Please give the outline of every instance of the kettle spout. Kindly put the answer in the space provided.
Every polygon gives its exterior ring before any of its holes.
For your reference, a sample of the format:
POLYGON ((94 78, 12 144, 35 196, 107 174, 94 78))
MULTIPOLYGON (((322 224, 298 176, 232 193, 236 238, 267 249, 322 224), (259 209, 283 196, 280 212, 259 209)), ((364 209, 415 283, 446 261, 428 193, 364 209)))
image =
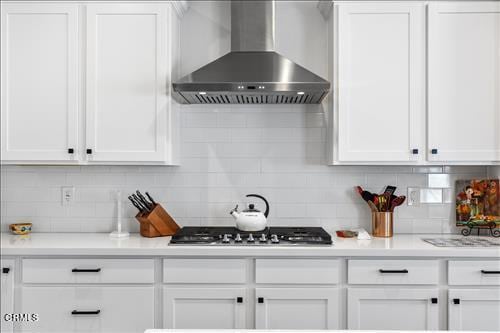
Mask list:
POLYGON ((236 220, 240 214, 239 213, 237 210, 238 209, 238 205, 236 205, 236 207, 232 210, 230 211, 230 215, 232 215, 236 220))

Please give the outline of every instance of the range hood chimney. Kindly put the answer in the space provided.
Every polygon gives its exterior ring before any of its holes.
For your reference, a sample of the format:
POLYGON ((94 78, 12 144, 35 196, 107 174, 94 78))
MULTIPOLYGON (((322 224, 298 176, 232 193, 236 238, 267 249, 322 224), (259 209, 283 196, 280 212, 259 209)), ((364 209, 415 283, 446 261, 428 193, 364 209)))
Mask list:
POLYGON ((274 51, 275 19, 274 15, 275 5, 274 1, 231 1, 231 52, 204 66, 190 74, 173 83, 174 98, 184 104, 319 104, 328 93, 330 88, 330 83, 322 78, 295 63, 274 51))

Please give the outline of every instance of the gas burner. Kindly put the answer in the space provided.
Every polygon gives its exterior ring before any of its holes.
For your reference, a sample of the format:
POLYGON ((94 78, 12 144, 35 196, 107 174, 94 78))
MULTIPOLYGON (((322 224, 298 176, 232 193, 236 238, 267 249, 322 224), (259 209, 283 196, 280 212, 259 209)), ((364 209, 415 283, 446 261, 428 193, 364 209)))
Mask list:
POLYGON ((275 227, 267 228, 261 231, 253 232, 242 231, 233 227, 183 227, 171 238, 170 245, 220 245, 251 246, 291 246, 295 245, 306 246, 314 246, 331 245, 332 241, 331 236, 322 227, 275 227))

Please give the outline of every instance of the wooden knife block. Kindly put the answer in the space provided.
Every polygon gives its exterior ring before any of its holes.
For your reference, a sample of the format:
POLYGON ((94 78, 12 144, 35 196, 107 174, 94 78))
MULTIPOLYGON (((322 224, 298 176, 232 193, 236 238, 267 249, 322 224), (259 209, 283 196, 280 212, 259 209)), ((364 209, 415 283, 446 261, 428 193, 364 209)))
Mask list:
POLYGON ((146 237, 150 237, 170 236, 174 234, 180 228, 174 220, 165 210, 161 205, 155 204, 151 212, 145 214, 143 213, 136 214, 136 218, 140 224, 140 232, 141 236, 146 237))

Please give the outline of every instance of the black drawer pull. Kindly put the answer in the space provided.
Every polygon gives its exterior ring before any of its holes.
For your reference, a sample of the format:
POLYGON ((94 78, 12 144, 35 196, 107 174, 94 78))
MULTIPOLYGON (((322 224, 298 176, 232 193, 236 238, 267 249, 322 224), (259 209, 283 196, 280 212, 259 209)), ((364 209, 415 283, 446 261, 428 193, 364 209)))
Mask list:
POLYGON ((10 268, 9 267, 6 267, 2 268, 2 273, 4 274, 8 274, 10 272, 10 268))
POLYGON ((92 154, 92 149, 87 148, 86 151, 87 154, 92 154))
POLYGON ((438 302, 438 298, 431 298, 431 303, 433 304, 437 304, 438 302))
POLYGON ((410 272, 406 269, 398 270, 389 270, 379 269, 379 272, 382 273, 408 273, 410 272))
POLYGON ((258 303, 262 303, 260 304, 264 303, 264 298, 262 297, 258 297, 258 303))
POLYGON ((456 298, 454 299, 453 300, 453 304, 457 305, 460 304, 460 299, 456 298))
POLYGON ((493 271, 481 270, 481 273, 484 274, 500 274, 500 271, 493 271))
POLYGON ((431 154, 435 155, 438 154, 438 149, 434 149, 436 148, 432 149, 431 150, 431 154))
POLYGON ((412 149, 412 154, 417 155, 419 154, 419 150, 417 149, 412 149))
POLYGON ((243 303, 243 297, 237 297, 237 303, 243 303))
POLYGON ((96 315, 100 313, 101 311, 102 310, 88 311, 84 311, 74 310, 70 313, 73 315, 96 315))
POLYGON ((75 273, 84 272, 96 273, 101 271, 101 268, 91 269, 83 269, 73 268, 72 271, 73 272, 75 273))
POLYGON ((73 154, 74 153, 74 149, 73 148, 69 148, 68 151, 69 154, 73 154))

